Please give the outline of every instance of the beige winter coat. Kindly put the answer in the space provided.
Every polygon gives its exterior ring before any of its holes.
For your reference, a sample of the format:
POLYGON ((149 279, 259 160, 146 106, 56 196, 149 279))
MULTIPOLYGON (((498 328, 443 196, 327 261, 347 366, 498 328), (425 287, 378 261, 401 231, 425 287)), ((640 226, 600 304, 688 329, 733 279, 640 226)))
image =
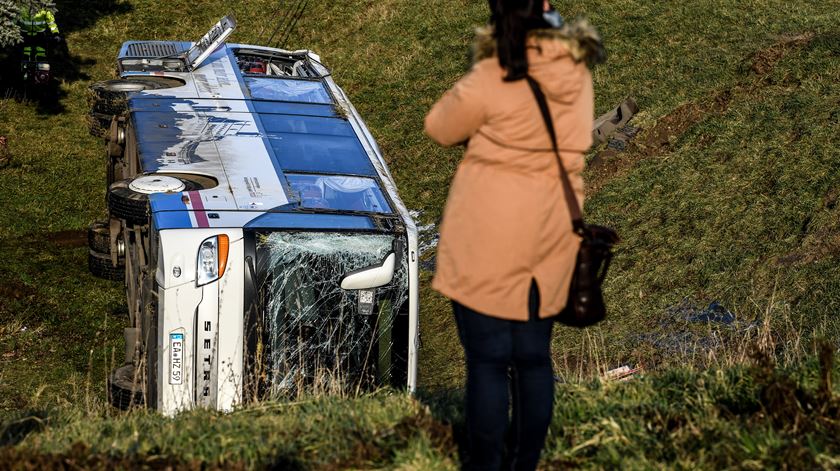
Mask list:
MULTIPOLYGON (((494 54, 493 41, 486 33, 479 41, 477 61, 470 72, 456 83, 432 108, 425 120, 425 130, 430 137, 441 145, 450 146, 469 140, 465 155, 453 179, 440 230, 436 272, 432 286, 443 295, 481 313, 500 318, 524 321, 528 319, 528 296, 532 278, 536 279, 541 297, 539 316, 543 318, 555 315, 565 307, 580 239, 572 231, 571 220, 559 178, 559 171, 538 106, 526 81, 503 82, 504 72, 494 54)), ((580 57, 575 41, 554 30, 538 30, 529 35, 529 72, 541 85, 548 99, 564 164, 581 205, 583 201, 583 154, 591 145, 591 130, 594 115, 592 78, 586 64, 571 57, 580 57)))

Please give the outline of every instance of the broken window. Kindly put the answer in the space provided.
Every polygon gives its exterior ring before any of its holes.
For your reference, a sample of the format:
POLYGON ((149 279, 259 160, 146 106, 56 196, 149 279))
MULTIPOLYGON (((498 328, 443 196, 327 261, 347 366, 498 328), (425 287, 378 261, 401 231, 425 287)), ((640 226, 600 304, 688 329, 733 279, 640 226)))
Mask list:
POLYGON ((237 49, 235 53, 238 66, 241 72, 246 75, 259 76, 301 78, 320 78, 321 74, 313 67, 308 56, 305 52, 289 53, 273 52, 262 50, 237 49))
POLYGON ((257 255, 264 312, 260 331, 264 332, 257 350, 261 365, 255 375, 264 381, 264 393, 275 399, 307 392, 339 392, 351 393, 381 385, 405 386, 407 366, 408 326, 407 305, 408 291, 407 260, 399 235, 297 232, 274 232, 257 235, 257 255), (392 281, 385 286, 366 290, 345 290, 340 287, 342 277, 347 273, 380 264, 392 251, 399 252, 392 281))

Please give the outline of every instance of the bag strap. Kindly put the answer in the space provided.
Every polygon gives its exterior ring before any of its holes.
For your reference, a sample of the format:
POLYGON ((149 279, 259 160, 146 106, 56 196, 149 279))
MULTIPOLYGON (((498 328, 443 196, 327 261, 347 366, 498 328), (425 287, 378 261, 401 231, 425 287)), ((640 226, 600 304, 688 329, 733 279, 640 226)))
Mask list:
POLYGON ((529 74, 526 79, 536 99, 546 127, 551 140, 552 148, 555 154, 559 169, 560 174, 560 178, 571 217, 574 231, 578 234, 582 236, 585 229, 582 215, 578 200, 573 190, 567 173, 563 164, 561 156, 558 147, 555 129, 546 98, 538 83, 529 74))

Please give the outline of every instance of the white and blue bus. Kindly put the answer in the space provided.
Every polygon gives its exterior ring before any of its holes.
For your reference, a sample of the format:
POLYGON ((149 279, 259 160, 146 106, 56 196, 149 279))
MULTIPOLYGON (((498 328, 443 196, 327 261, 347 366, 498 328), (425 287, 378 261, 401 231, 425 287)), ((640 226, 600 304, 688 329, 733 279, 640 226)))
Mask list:
POLYGON ((360 116, 315 53, 226 43, 236 23, 226 16, 200 42, 132 41, 122 45, 118 59, 120 79, 94 84, 93 115, 111 122, 106 136, 108 161, 108 219, 90 225, 90 271, 101 277, 124 280, 130 317, 126 330, 126 362, 110 376, 111 402, 121 407, 144 404, 168 414, 195 407, 229 410, 244 402, 308 392, 356 391, 383 386, 416 389, 419 332, 417 228, 400 198, 380 150, 360 116))

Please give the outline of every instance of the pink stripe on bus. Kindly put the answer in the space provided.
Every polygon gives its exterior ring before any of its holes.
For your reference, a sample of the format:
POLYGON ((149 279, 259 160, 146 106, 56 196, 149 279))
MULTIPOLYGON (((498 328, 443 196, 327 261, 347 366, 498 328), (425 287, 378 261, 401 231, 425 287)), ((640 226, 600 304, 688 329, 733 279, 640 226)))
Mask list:
POLYGON ((195 219, 199 227, 205 228, 210 227, 208 218, 204 209, 203 202, 200 195, 198 191, 190 191, 189 194, 191 204, 194 210, 195 219))

